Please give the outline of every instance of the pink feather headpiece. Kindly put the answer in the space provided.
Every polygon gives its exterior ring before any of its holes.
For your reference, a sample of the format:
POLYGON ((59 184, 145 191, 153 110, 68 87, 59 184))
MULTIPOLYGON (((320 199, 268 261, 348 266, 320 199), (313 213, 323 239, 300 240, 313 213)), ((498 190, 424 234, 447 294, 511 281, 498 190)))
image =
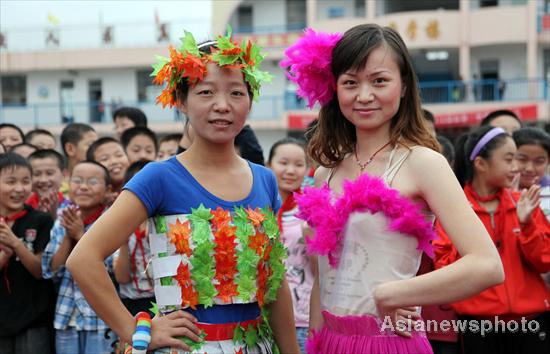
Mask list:
POLYGON ((297 95, 308 100, 308 107, 312 108, 317 101, 322 105, 326 104, 332 99, 336 86, 331 67, 332 55, 333 48, 342 37, 342 33, 337 33, 333 34, 321 32, 316 32, 309 27, 305 32, 304 36, 298 39, 296 43, 285 50, 286 59, 280 62, 280 66, 284 68, 289 67, 288 78, 298 85, 297 95))

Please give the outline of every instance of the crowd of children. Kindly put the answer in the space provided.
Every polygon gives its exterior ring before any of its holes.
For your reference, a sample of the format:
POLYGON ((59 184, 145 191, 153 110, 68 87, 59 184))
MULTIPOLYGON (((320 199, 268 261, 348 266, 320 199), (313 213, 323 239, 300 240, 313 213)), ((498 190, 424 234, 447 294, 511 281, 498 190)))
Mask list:
POLYGON ((420 107, 418 85, 410 57, 400 35, 391 28, 361 24, 340 35, 309 31, 285 52, 288 75, 310 106, 320 105, 319 116, 303 139, 283 138, 272 145, 264 168, 263 151, 246 120, 262 83, 271 77, 258 69, 263 57, 253 42, 234 43, 228 34, 200 44, 187 32, 180 48, 155 66, 155 83, 165 86, 158 103, 177 107, 186 117, 183 132, 160 137, 147 126, 146 114, 134 107, 121 107, 113 113, 116 136, 99 136, 89 124, 68 123, 58 139, 45 128, 24 132, 14 124, 0 125, 0 354, 17 353, 171 353, 301 353, 548 353, 550 349, 550 181, 547 174, 550 161, 550 135, 538 128, 524 127, 514 112, 502 110, 491 113, 476 130, 459 137, 455 144, 436 133, 433 115, 420 107), (535 320, 539 325, 537 332, 482 334, 470 331, 447 336, 414 327, 405 329, 396 326, 397 322, 436 319, 484 320, 498 315, 504 321, 535 320))

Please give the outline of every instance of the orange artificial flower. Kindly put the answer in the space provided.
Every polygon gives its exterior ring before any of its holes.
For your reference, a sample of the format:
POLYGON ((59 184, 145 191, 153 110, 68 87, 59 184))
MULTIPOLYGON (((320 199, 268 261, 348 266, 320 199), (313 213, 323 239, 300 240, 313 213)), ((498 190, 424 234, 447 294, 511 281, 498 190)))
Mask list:
POLYGON ((263 221, 265 220, 265 216, 257 210, 260 210, 257 208, 254 210, 253 210, 249 208, 245 210, 248 216, 248 219, 252 222, 255 227, 260 226, 263 221))
POLYGON ((196 305, 199 303, 198 298, 198 294, 193 288, 188 265, 182 263, 181 261, 179 267, 178 265, 177 273, 174 277, 178 283, 181 289, 182 307, 186 307, 188 306, 195 310, 196 310, 196 305))
POLYGON ((183 223, 181 223, 178 217, 175 224, 169 224, 167 234, 170 238, 170 242, 174 244, 176 248, 176 253, 180 254, 184 254, 191 258, 192 252, 189 243, 189 239, 191 232, 189 221, 187 220, 183 223))
POLYGON ((249 237, 249 240, 248 247, 254 250, 255 250, 257 255, 262 256, 262 252, 264 247, 268 242, 268 238, 265 234, 258 231, 254 236, 249 237))
POLYGON ((228 280, 220 281, 220 283, 216 285, 216 290, 218 290, 218 298, 222 300, 223 302, 227 303, 231 303, 233 295, 234 296, 238 296, 239 294, 237 290, 237 286, 234 282, 233 279, 228 280))

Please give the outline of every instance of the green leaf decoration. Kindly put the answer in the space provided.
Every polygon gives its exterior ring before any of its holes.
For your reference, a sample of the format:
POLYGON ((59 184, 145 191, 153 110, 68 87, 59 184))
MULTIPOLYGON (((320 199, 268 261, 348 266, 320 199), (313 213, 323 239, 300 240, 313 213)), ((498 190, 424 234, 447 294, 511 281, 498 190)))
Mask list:
POLYGON ((260 255, 259 257, 254 250, 249 248, 245 248, 238 257, 238 261, 237 268, 240 273, 249 274, 252 272, 254 275, 256 272, 257 265, 260 259, 260 255))
POLYGON ((161 215, 159 215, 154 218, 155 222, 154 222, 157 235, 158 234, 162 234, 167 232, 167 227, 166 223, 165 216, 161 215))
POLYGON ((236 207, 234 210, 234 220, 237 221, 243 220, 246 221, 248 220, 248 215, 243 207, 236 207))
POLYGON ((217 52, 217 53, 213 55, 212 60, 217 63, 218 63, 219 66, 223 66, 230 65, 235 63, 239 60, 240 56, 238 55, 224 55, 220 53, 222 52, 217 52))
POLYGON ((195 342, 187 337, 179 337, 180 341, 181 340, 187 345, 191 348, 191 351, 198 351, 202 348, 204 341, 205 336, 206 338, 206 333, 203 332, 197 336, 201 337, 199 338, 201 339, 200 342, 195 342))
POLYGON ((267 287, 265 297, 265 303, 270 303, 276 300, 277 296, 277 292, 284 278, 285 274, 285 267, 283 261, 287 256, 286 250, 283 244, 279 241, 275 241, 272 247, 272 250, 270 254, 269 265, 272 271, 271 275, 267 281, 267 287))
POLYGON ((231 38, 232 34, 232 27, 228 24, 226 32, 227 32, 226 36, 230 38, 231 38))
POLYGON ((184 53, 186 52, 194 56, 201 57, 201 54, 197 47, 197 44, 193 36, 190 32, 184 31, 184 35, 185 36, 180 39, 182 43, 179 49, 180 52, 184 53))
POLYGON ((268 208, 261 208, 262 212, 265 216, 264 222, 262 224, 264 228, 265 232, 266 235, 271 239, 278 239, 280 232, 276 217, 275 216, 273 212, 268 208))
POLYGON ((252 276, 240 275, 237 280, 237 290, 239 293, 239 297, 244 301, 250 301, 257 290, 256 277, 252 276))
POLYGON ((245 333, 245 342, 247 346, 251 348, 256 346, 256 345, 258 341, 258 334, 254 326, 253 325, 249 325, 245 333))
POLYGON ((197 245, 190 260, 192 265, 191 278, 194 282, 194 286, 199 296, 199 303, 203 304, 205 307, 209 307, 213 305, 213 299, 218 293, 212 281, 215 275, 215 261, 213 256, 215 244, 211 242, 205 242, 197 245))
POLYGON ((192 238, 195 243, 200 245, 201 244, 208 241, 211 234, 210 225, 209 221, 213 216, 211 213, 211 209, 203 207, 203 204, 200 204, 199 208, 195 209, 191 208, 192 212, 188 217, 189 221, 190 221, 193 228, 192 234, 192 238))
POLYGON ((148 309, 153 315, 157 315, 159 312, 159 310, 157 304, 155 302, 151 302, 152 307, 148 309))
POLYGON ((192 212, 191 215, 195 217, 199 218, 205 221, 207 221, 213 218, 213 216, 210 208, 205 208, 203 204, 201 203, 198 208, 195 209, 191 208, 192 212))
POLYGON ((237 325, 234 331, 233 342, 237 344, 243 344, 244 342, 244 335, 245 331, 243 327, 239 325, 237 325))
POLYGON ((169 63, 170 59, 159 55, 155 55, 155 57, 157 61, 157 63, 152 64, 153 71, 150 75, 151 77, 155 77, 162 68, 168 63, 169 63))

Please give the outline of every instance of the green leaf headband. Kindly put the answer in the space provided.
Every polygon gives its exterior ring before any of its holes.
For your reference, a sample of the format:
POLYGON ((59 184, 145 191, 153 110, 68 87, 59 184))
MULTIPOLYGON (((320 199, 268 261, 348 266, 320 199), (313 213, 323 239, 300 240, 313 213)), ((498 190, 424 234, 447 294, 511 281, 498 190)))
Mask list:
POLYGON ((177 50, 170 46, 170 58, 156 56, 158 62, 152 65, 154 70, 151 75, 155 84, 166 85, 162 92, 156 99, 156 104, 161 103, 164 108, 167 104, 172 108, 176 103, 176 86, 184 79, 188 80, 189 85, 193 86, 204 79, 207 73, 206 66, 208 62, 214 62, 221 67, 232 67, 241 69, 245 80, 248 84, 252 93, 254 101, 258 101, 259 93, 262 82, 271 82, 272 76, 268 72, 259 70, 260 64, 265 57, 260 53, 261 48, 246 38, 239 44, 231 40, 232 29, 228 27, 227 36, 218 36, 216 40, 205 44, 212 44, 214 48, 211 54, 202 53, 199 49, 193 36, 190 32, 184 31, 185 35, 181 39, 181 46, 177 50))

